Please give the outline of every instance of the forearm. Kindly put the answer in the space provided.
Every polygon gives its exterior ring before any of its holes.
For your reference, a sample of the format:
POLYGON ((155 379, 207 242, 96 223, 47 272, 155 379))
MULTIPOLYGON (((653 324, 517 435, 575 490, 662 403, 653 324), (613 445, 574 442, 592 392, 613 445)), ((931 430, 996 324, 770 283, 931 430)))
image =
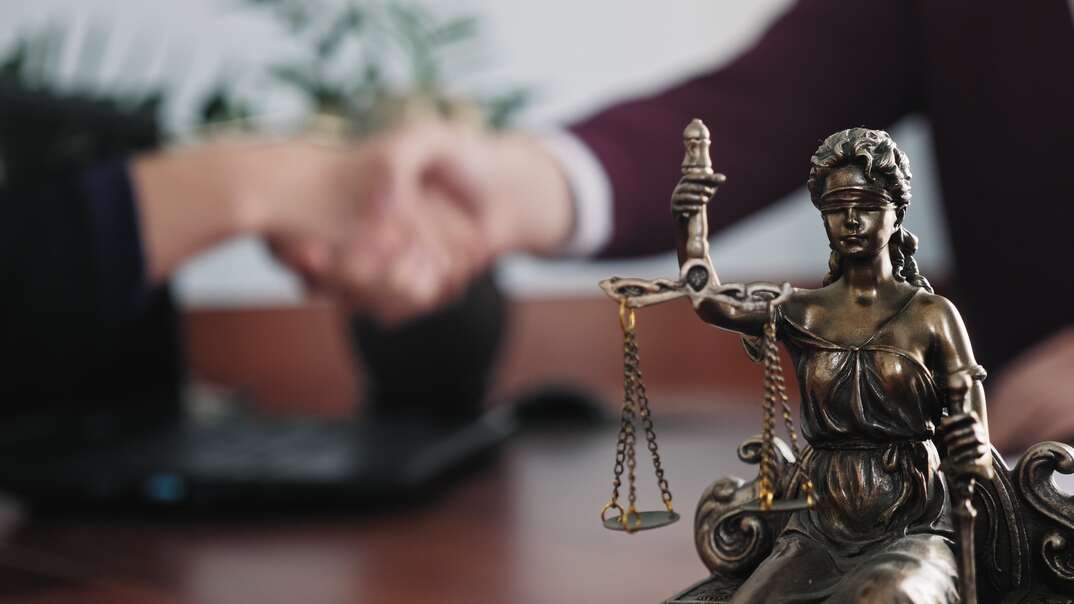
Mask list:
POLYGON ((758 336, 762 334, 764 317, 756 313, 743 313, 729 305, 711 300, 704 300, 695 306, 695 311, 700 318, 707 323, 726 330, 745 335, 758 336))
POLYGON ((991 443, 991 439, 989 430, 986 400, 983 384, 978 381, 972 387, 968 397, 969 403, 966 408, 973 411, 977 416, 980 422, 984 437, 985 443, 991 443))
MULTIPOLYGON (((680 267, 691 260, 700 260, 711 266, 711 260, 709 256, 707 213, 704 207, 690 211, 680 211, 672 210, 676 228, 678 258, 680 267)), ((718 278, 714 284, 719 283, 718 278)))
POLYGON ((244 203, 245 199, 238 191, 233 172, 233 151, 229 148, 210 146, 135 157, 130 164, 130 172, 139 213, 145 269, 151 282, 160 282, 169 277, 186 259, 234 235, 255 230, 257 217, 244 203))
POLYGON ((554 155, 535 138, 524 134, 494 135, 489 146, 491 162, 478 169, 492 170, 490 182, 492 197, 497 200, 492 210, 501 216, 491 221, 503 226, 493 233, 493 246, 498 253, 521 251, 543 255, 552 255, 560 253, 574 229, 574 201, 565 169, 554 155))

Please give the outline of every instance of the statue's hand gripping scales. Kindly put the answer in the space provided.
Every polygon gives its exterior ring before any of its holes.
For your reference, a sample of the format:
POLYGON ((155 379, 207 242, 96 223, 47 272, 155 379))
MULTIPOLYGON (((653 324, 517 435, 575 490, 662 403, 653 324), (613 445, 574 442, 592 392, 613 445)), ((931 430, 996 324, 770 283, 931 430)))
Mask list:
POLYGON ((715 194, 718 188, 725 180, 725 176, 713 170, 710 155, 710 139, 707 127, 700 120, 695 119, 688 125, 683 134, 685 154, 682 164, 682 176, 672 195, 672 212, 677 224, 679 231, 688 234, 685 238, 680 237, 679 254, 680 263, 690 260, 701 260, 708 261, 708 234, 706 206, 715 194))
POLYGON ((727 177, 713 170, 710 154, 710 136, 708 128, 698 119, 693 119, 683 132, 685 152, 682 164, 682 176, 672 194, 671 209, 677 228, 680 277, 675 281, 663 279, 650 280, 612 277, 599 283, 608 295, 632 308, 638 308, 682 297, 690 297, 696 304, 702 299, 718 300, 751 311, 767 310, 772 303, 782 302, 791 292, 790 284, 777 285, 768 283, 734 284, 721 285, 709 256, 707 205, 727 177))

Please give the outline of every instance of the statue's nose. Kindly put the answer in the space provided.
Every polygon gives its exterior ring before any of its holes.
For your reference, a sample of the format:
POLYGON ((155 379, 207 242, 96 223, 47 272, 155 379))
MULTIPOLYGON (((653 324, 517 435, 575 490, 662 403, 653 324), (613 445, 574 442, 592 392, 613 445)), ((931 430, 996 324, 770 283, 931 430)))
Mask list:
POLYGON ((848 209, 846 219, 846 226, 854 228, 859 227, 861 223, 857 212, 852 209, 848 209))

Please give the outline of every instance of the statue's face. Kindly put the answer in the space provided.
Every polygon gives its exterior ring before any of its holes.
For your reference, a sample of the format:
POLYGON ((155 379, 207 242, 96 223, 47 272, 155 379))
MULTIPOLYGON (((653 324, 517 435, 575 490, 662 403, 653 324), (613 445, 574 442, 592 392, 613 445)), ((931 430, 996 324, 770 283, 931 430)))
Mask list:
MULTIPOLYGON (((879 203, 874 196, 859 191, 847 190, 825 196, 820 209, 831 248, 844 257, 867 257, 877 255, 885 249, 894 233, 900 225, 898 213, 890 204, 879 203)), ((847 187, 867 187, 874 186, 866 180, 861 169, 855 166, 849 166, 832 172, 826 180, 825 191, 847 187)))

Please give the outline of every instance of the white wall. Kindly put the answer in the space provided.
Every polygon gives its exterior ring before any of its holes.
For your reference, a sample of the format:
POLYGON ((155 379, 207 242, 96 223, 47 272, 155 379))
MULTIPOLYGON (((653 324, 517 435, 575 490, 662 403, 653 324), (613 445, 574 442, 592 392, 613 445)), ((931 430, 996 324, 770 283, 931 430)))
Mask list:
MULTIPOLYGON (((642 0, 546 0, 542 2, 515 0, 425 0, 428 6, 445 14, 472 13, 484 19, 483 56, 474 74, 460 80, 460 89, 494 90, 503 85, 525 85, 538 93, 524 117, 526 124, 540 126, 579 117, 625 95, 653 90, 699 70, 725 62, 757 36, 766 23, 788 5, 788 0, 725 1, 687 0, 659 4, 642 0)), ((189 125, 193 98, 224 71, 236 78, 255 66, 295 51, 270 24, 236 8, 235 0, 138 1, 134 0, 0 0, 0 42, 6 42, 22 27, 61 23, 85 32, 87 23, 107 27, 112 40, 109 64, 99 75, 75 73, 77 42, 67 46, 64 79, 72 84, 89 79, 111 88, 134 88, 143 80, 170 82, 176 102, 169 106, 167 124, 178 131, 189 125), (130 56, 142 62, 130 67, 130 56)), ((827 249, 816 213, 803 191, 725 233, 714 242, 713 255, 726 278, 818 278, 826 269, 827 249)), ((178 277, 179 294, 186 304, 254 304, 292 302, 302 298, 296 281, 270 259, 257 242, 240 239, 193 261, 178 277)), ((640 261, 607 263, 545 262, 520 258, 505 261, 501 273, 510 291, 522 295, 594 293, 596 281, 609 275, 673 276, 676 264, 670 255, 640 261)), ((914 161, 915 206, 907 222, 923 242, 918 259, 926 272, 944 272, 951 266, 943 227, 927 129, 920 120, 908 120, 892 133, 914 161)), ((261 110, 283 121, 299 111, 292 98, 266 98, 261 110)))

